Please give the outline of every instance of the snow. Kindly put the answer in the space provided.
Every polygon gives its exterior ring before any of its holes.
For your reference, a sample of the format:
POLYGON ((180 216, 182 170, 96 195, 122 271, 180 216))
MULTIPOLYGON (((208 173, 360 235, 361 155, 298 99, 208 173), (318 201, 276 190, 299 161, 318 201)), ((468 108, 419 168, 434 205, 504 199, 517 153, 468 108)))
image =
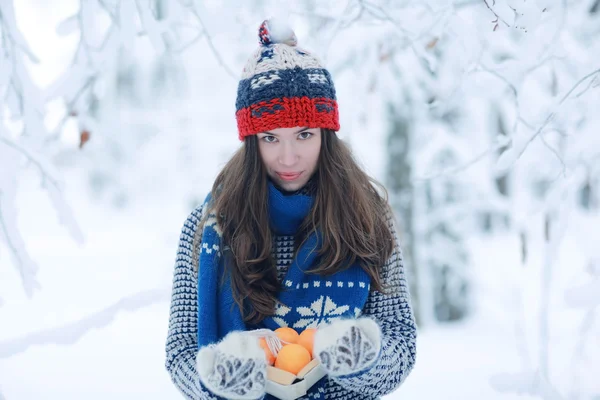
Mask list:
MULTIPOLYGON (((451 264, 455 280, 469 282, 469 314, 458 322, 440 324, 426 313, 419 330, 416 368, 402 386, 387 399, 433 398, 486 399, 599 399, 600 324, 597 319, 600 288, 599 208, 581 206, 582 187, 591 184, 592 201, 598 203, 599 152, 597 26, 587 13, 591 1, 567 2, 487 1, 488 5, 454 7, 447 1, 433 1, 408 3, 396 9, 373 2, 315 3, 312 10, 267 1, 261 12, 290 18, 301 45, 327 60, 338 90, 343 138, 350 144, 360 165, 381 182, 386 177, 390 105, 410 123, 409 141, 401 144, 410 151, 415 207, 416 266, 420 274, 421 307, 433 309, 434 276, 427 273, 430 264, 451 264), (485 232, 476 225, 485 212, 507 218, 507 227, 485 232), (496 179, 507 173, 508 195, 498 193, 496 179), (493 30, 494 11, 500 16, 499 29, 493 30)), ((250 9, 231 14, 235 1, 174 1, 160 20, 142 1, 115 7, 116 2, 42 2, 0 1, 3 26, 11 32, 17 52, 0 54, 0 93, 7 103, 0 113, 0 399, 82 399, 180 398, 164 367, 172 271, 181 226, 191 209, 204 198, 221 166, 239 145, 233 113, 238 74, 257 41, 255 31, 266 16, 250 9), (91 141, 78 150, 82 128, 92 131, 91 141)))
POLYGON ((600 305, 600 279, 580 286, 569 289, 565 294, 565 300, 571 307, 592 308, 600 305))
MULTIPOLYGON (((67 193, 69 200, 85 206, 77 208, 77 217, 86 228, 87 242, 80 247, 70 239, 66 231, 52 221, 57 218, 50 205, 35 201, 36 184, 30 183, 17 200, 24 205, 33 201, 38 209, 35 213, 21 214, 20 223, 34 258, 44 262, 39 275, 43 290, 30 300, 25 299, 19 288, 7 284, 16 280, 14 274, 7 274, 7 259, 0 259, 0 289, 6 300, 0 311, 3 328, 0 332, 0 374, 4 396, 8 399, 34 399, 42 397, 68 399, 128 399, 132 397, 158 398, 176 398, 177 393, 164 368, 164 347, 168 317, 168 295, 179 230, 188 210, 177 208, 172 209, 142 201, 125 214, 81 200, 81 192, 73 189, 67 193), (82 325, 95 327, 84 333, 72 323, 82 320, 82 325)), ((387 398, 529 399, 534 396, 497 392, 493 386, 505 387, 517 383, 525 385, 519 392, 529 391, 527 376, 512 377, 502 373, 524 369, 515 328, 520 313, 526 318, 536 312, 536 293, 527 293, 522 305, 515 297, 520 285, 535 288, 535 272, 523 279, 514 249, 519 245, 513 237, 492 240, 478 239, 468 244, 474 252, 477 311, 464 322, 426 328, 419 331, 416 367, 401 388, 387 398)), ((570 242, 560 261, 576 265, 582 260, 574 255, 578 253, 578 244, 570 242)), ((580 319, 564 306, 557 308, 554 323, 561 324, 580 319)), ((555 343, 565 342, 571 329, 554 331, 555 343)), ((578 275, 571 271, 559 276, 567 288, 578 275)), ((592 390, 600 390, 599 384, 587 382, 592 390)), ((569 353, 561 355, 565 363, 569 361, 569 353)), ((533 259, 527 268, 536 269, 533 259)))

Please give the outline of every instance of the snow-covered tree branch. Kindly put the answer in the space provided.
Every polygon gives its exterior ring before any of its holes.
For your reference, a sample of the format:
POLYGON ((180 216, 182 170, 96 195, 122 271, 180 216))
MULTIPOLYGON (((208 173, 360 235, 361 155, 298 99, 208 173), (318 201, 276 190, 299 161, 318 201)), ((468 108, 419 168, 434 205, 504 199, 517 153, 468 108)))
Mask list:
MULTIPOLYGON (((304 1, 287 3, 278 10, 267 0, 208 2, 194 0, 74 1, 79 6, 65 15, 55 32, 74 44, 66 66, 51 84, 40 88, 28 66, 45 64, 15 20, 16 0, 0 0, 0 93, 3 103, 0 119, 0 258, 8 254, 28 297, 44 284, 28 240, 18 226, 18 215, 35 212, 18 203, 17 194, 25 172, 34 172, 63 225, 78 244, 85 240, 75 215, 81 206, 67 200, 64 173, 77 177, 77 191, 91 190, 90 200, 121 212, 154 202, 165 208, 195 205, 203 198, 217 168, 236 146, 232 98, 244 60, 256 44, 255 29, 273 11, 289 14, 302 45, 324 58, 335 80, 342 120, 340 133, 375 177, 386 184, 396 213, 411 290, 421 329, 433 329, 444 322, 467 319, 477 310, 478 274, 489 261, 475 263, 473 240, 489 240, 494 246, 508 238, 519 245, 505 250, 516 254, 495 276, 512 276, 514 287, 493 287, 511 293, 511 303, 495 304, 510 316, 509 329, 514 328, 518 363, 490 378, 491 387, 505 394, 523 393, 546 399, 591 398, 582 385, 599 364, 589 355, 597 329, 599 255, 594 234, 600 224, 600 127, 599 0, 474 0, 436 1, 350 0, 338 2, 304 1), (569 366, 556 354, 569 351, 569 366), (564 254, 565 246, 574 246, 573 257, 564 254), (562 325, 566 307, 571 319, 562 325), (557 327, 571 330, 558 337, 557 327), (585 272, 581 260, 594 267, 585 272)), ((0 358, 17 357, 37 345, 74 343, 94 329, 106 327, 122 313, 164 302, 169 280, 155 290, 115 293, 100 306, 78 310, 79 315, 35 332, 0 341, 0 358)), ((163 238, 144 243, 146 253, 163 238)))
MULTIPOLYGON (((118 100, 111 91, 112 81, 124 71, 123 60, 132 55, 147 40, 154 50, 153 60, 174 58, 197 43, 198 39, 205 38, 221 66, 234 76, 212 42, 211 34, 204 21, 202 2, 173 2, 161 0, 128 2, 117 2, 105 0, 81 1, 77 12, 63 20, 56 28, 56 32, 63 37, 78 35, 78 41, 71 62, 52 84, 46 87, 39 86, 26 66, 26 62, 43 63, 35 55, 17 24, 13 0, 0 1, 0 94, 8 107, 0 107, 0 242, 5 246, 20 277, 22 286, 30 298, 41 285, 37 276, 39 265, 32 258, 27 250, 27 241, 17 227, 17 218, 20 213, 35 211, 25 209, 16 203, 20 177, 27 167, 37 172, 41 185, 58 215, 58 219, 69 231, 76 243, 83 244, 84 236, 65 197, 63 177, 54 162, 65 150, 61 139, 69 125, 77 124, 80 151, 89 141, 101 143, 109 139, 113 145, 133 145, 125 150, 134 153, 136 144, 125 135, 115 138, 114 121, 120 117, 114 113, 109 116, 101 108, 113 107, 118 100), (63 114, 50 130, 47 126, 47 103, 61 101, 63 114)), ((167 299, 165 289, 126 296, 101 312, 92 313, 76 322, 14 339, 1 345, 4 357, 24 351, 31 346, 55 343, 72 344, 92 329, 107 326, 121 310, 132 311, 167 299)))
POLYGON ((39 172, 42 183, 62 220, 76 240, 81 240, 82 236, 81 231, 74 219, 63 195, 63 184, 44 152, 43 143, 47 136, 47 131, 44 124, 45 108, 41 91, 33 82, 32 78, 25 65, 26 60, 39 63, 17 26, 12 1, 5 1, 0 4, 0 32, 1 36, 0 49, 0 94, 8 108, 0 107, 0 158, 2 165, 0 172, 0 239, 6 244, 14 265, 18 270, 23 287, 28 296, 32 296, 34 291, 40 287, 35 275, 39 266, 30 257, 24 240, 18 230, 16 220, 18 209, 15 203, 19 177, 23 163, 33 166, 39 172))
POLYGON ((36 332, 23 336, 2 342, 0 340, 0 359, 10 357, 25 351, 33 346, 40 346, 53 344, 60 345, 70 345, 74 344, 87 334, 90 330, 104 328, 111 324, 118 314, 124 312, 134 312, 138 310, 169 299, 170 294, 167 290, 161 289, 156 289, 152 290, 146 290, 123 298, 102 310, 90 314, 82 319, 57 327, 36 332))

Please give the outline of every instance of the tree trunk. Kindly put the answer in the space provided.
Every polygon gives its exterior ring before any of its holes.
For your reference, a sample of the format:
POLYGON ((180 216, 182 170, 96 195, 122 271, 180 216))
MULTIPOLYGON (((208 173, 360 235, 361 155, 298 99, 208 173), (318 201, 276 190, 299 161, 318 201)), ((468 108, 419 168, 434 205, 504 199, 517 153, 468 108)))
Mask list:
POLYGON ((410 136, 410 122, 405 116, 395 110, 394 105, 388 104, 389 129, 386 180, 386 184, 390 197, 390 203, 398 222, 400 242, 403 253, 404 263, 415 316, 417 324, 422 323, 418 270, 415 264, 413 217, 414 191, 411 179, 410 153, 411 149, 410 136))

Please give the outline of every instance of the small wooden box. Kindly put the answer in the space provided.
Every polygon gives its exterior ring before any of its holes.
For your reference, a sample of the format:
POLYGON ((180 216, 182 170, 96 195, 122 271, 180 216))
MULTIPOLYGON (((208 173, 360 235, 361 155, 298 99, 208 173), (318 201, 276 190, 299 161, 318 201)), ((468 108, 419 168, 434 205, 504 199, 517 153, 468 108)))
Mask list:
POLYGON ((309 363, 296 375, 271 366, 267 366, 267 375, 266 392, 282 400, 294 400, 305 395, 310 388, 318 381, 326 375, 326 371, 316 358, 309 363))

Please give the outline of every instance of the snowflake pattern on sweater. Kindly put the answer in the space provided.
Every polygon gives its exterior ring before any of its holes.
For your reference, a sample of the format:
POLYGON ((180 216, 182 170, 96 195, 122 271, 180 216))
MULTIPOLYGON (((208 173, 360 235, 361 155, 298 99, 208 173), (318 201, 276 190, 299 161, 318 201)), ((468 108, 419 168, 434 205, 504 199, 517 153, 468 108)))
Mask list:
MULTIPOLYGON (((392 294, 383 294, 375 290, 370 292, 367 302, 362 310, 353 310, 356 316, 362 315, 372 317, 379 323, 382 333, 382 348, 379 358, 371 368, 358 374, 329 378, 325 388, 304 398, 309 399, 376 399, 396 390, 412 370, 416 357, 416 330, 403 263, 401 249, 397 245, 393 253, 381 271, 383 283, 392 289, 392 294)), ((202 207, 198 206, 187 218, 181 232, 174 271, 169 326, 166 344, 166 368, 179 391, 189 400, 218 399, 201 384, 195 364, 197 349, 197 279, 198 251, 194 252, 200 245, 199 229, 202 207)), ((273 253, 276 260, 280 282, 284 278, 293 258, 294 238, 289 236, 277 236, 275 240, 273 253)), ((322 298, 323 303, 298 311, 304 318, 297 323, 299 329, 307 327, 324 309, 334 318, 338 305, 327 303, 327 298, 322 298)), ((282 316, 289 312, 284 305, 275 311, 282 316)), ((389 226, 399 243, 393 221, 390 217, 389 226)), ((348 285, 348 282, 331 282, 332 285, 348 285)))

